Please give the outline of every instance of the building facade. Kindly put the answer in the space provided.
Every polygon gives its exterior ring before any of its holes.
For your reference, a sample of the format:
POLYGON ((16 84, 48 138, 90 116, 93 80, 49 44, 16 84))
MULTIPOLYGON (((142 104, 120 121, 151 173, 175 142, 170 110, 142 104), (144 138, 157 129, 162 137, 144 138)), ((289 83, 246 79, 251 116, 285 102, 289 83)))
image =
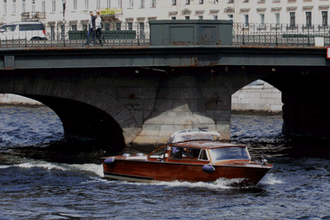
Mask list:
POLYGON ((299 24, 308 25, 314 24, 328 26, 329 22, 329 0, 162 0, 68 0, 65 1, 65 14, 63 12, 63 0, 0 0, 0 23, 4 24, 14 21, 18 21, 32 19, 37 19, 45 23, 62 23, 65 16, 65 21, 72 25, 85 24, 89 18, 89 11, 103 11, 104 20, 126 22, 148 22, 149 20, 162 19, 231 19, 235 22, 252 23, 281 23, 293 25, 299 24))

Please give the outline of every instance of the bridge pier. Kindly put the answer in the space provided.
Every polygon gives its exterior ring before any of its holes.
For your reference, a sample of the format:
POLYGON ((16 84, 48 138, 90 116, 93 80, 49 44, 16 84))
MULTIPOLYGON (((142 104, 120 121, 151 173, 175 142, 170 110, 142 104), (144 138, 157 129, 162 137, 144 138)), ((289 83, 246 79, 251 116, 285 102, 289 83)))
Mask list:
POLYGON ((230 139, 230 104, 231 98, 229 93, 222 93, 221 97, 218 96, 218 88, 212 87, 206 89, 204 83, 205 79, 197 75, 185 73, 178 74, 174 71, 169 75, 164 75, 160 77, 159 84, 153 111, 150 117, 146 119, 142 126, 143 130, 134 141, 134 145, 160 145, 166 143, 170 135, 177 130, 186 129, 192 129, 202 127, 221 132, 222 139, 230 139))
POLYGON ((151 145, 160 145, 166 143, 170 135, 177 130, 186 129, 195 129, 201 127, 206 127, 210 130, 217 130, 221 135, 221 140, 230 141, 231 113, 231 95, 245 85, 260 77, 252 73, 248 75, 246 69, 241 67, 221 68, 216 69, 198 68, 194 68, 178 68, 160 76, 153 110, 151 115, 146 119, 142 125, 142 132, 134 139, 133 144, 142 146, 151 145))
MULTIPOLYGON (((327 96, 330 79, 328 75, 324 74, 326 70, 322 68, 312 67, 303 69, 300 71, 293 71, 286 75, 285 80, 282 80, 282 83, 278 83, 282 92, 283 112, 283 133, 289 137, 298 140, 315 140, 319 141, 324 139, 329 141, 330 137, 330 110, 327 96)), ((279 79, 284 79, 282 75, 275 76, 279 79)))
POLYGON ((284 92, 286 93, 282 93, 282 99, 284 104, 283 109, 283 133, 289 137, 296 139, 308 139, 313 140, 320 139, 330 139, 330 109, 325 97, 320 95, 319 93, 311 92, 313 94, 300 93, 302 94, 295 94, 284 92))

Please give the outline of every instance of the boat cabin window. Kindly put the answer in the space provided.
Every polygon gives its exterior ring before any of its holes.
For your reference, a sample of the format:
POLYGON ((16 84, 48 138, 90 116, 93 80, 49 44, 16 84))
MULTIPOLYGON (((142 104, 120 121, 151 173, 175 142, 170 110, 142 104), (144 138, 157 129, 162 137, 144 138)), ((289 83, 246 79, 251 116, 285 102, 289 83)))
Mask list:
POLYGON ((207 160, 207 156, 205 150, 203 150, 196 148, 186 148, 173 146, 171 152, 170 160, 171 159, 179 159, 196 160, 200 159, 204 160, 207 160))
POLYGON ((199 160, 208 160, 207 153, 206 155, 206 150, 203 149, 200 151, 199 160))
POLYGON ((241 159, 248 160, 250 159, 246 148, 247 147, 225 147, 223 148, 210 149, 209 151, 213 162, 221 160, 241 159))
POLYGON ((149 155, 149 158, 162 158, 166 151, 166 146, 163 147, 158 149, 153 152, 149 155))

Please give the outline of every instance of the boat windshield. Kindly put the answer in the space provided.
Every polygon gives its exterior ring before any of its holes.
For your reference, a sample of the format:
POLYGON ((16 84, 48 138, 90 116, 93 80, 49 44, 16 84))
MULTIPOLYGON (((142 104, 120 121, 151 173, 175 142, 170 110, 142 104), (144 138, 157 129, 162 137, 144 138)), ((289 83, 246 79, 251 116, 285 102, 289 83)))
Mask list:
POLYGON ((221 148, 211 149, 209 150, 212 161, 214 162, 222 160, 226 160, 239 159, 249 160, 250 158, 246 147, 223 147, 225 148, 221 148))

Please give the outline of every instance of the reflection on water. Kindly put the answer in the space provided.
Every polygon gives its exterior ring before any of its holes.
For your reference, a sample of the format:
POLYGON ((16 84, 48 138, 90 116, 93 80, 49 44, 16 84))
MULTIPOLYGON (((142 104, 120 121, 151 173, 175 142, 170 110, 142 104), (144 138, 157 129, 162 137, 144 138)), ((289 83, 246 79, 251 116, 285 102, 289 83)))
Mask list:
POLYGON ((104 180, 99 157, 108 154, 102 143, 80 142, 64 139, 62 124, 55 114, 47 108, 0 107, 0 207, 1 219, 164 219, 326 219, 330 219, 330 165, 329 148, 325 146, 295 146, 281 134, 282 118, 277 116, 232 115, 232 142, 247 144, 253 158, 260 160, 263 155, 275 167, 255 186, 242 188, 229 186, 230 181, 223 179, 210 183, 165 182, 152 184, 104 180))

